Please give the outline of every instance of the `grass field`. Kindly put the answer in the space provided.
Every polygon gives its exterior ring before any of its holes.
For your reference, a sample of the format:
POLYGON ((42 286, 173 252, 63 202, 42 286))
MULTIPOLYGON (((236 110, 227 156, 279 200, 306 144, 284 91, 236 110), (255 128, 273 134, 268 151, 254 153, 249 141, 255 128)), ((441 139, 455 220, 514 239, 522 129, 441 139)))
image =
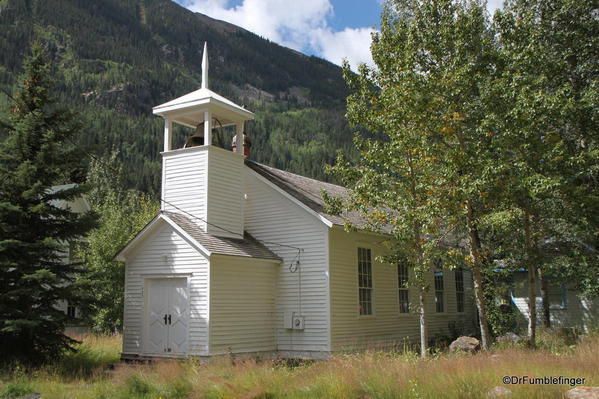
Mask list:
POLYGON ((584 336, 576 345, 570 345, 557 335, 542 333, 540 349, 534 350, 518 347, 495 347, 492 352, 474 355, 439 353, 426 360, 421 360, 413 353, 402 354, 377 351, 338 355, 329 360, 307 363, 291 368, 283 361, 234 361, 230 358, 217 359, 207 365, 194 361, 162 361, 147 365, 122 364, 118 363, 121 341, 120 337, 84 337, 77 353, 69 354, 57 364, 26 370, 21 367, 13 367, 0 374, 0 398, 18 398, 31 393, 42 393, 42 399, 63 398, 205 398, 209 399, 224 398, 266 399, 271 398, 350 398, 363 399, 386 398, 484 398, 489 390, 496 386, 505 386, 513 391, 512 398, 561 398, 563 393, 572 387, 565 385, 502 385, 502 377, 506 375, 538 377, 550 376, 581 377, 586 379, 585 386, 599 386, 599 335, 584 336))

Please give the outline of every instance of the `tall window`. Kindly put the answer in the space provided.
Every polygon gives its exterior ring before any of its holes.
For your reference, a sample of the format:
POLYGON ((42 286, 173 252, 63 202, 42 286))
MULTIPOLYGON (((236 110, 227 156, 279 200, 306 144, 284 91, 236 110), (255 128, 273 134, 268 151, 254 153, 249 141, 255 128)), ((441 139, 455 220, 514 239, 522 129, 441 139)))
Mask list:
POLYGON ((403 264, 398 264, 398 279, 399 295, 399 299, 400 313, 409 313, 409 305, 410 307, 409 298, 409 293, 408 284, 409 280, 408 269, 407 265, 403 264))
POLYGON ((436 312, 440 313, 444 312, 444 285, 443 270, 436 270, 434 274, 435 298, 436 312))
POLYGON ((464 288, 463 269, 455 269, 455 278, 456 296, 457 312, 464 312, 464 288))
POLYGON ((372 315, 372 271, 371 250, 367 248, 358 248, 358 275, 359 297, 359 309, 360 315, 372 315))

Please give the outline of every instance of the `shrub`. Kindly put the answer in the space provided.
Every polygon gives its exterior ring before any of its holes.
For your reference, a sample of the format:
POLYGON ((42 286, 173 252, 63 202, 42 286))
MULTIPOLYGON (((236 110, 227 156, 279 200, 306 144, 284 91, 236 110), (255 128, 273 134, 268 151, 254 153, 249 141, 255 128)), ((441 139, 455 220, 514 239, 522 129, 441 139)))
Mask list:
POLYGON ((155 387, 143 376, 137 373, 133 374, 126 379, 125 384, 128 392, 133 395, 147 395, 152 392, 156 391, 155 387))
POLYGON ((90 377, 118 362, 120 358, 120 337, 89 335, 78 338, 83 342, 75 346, 76 350, 67 352, 61 360, 54 365, 54 371, 64 377, 76 378, 83 377, 90 377))
POLYGON ((30 384, 30 383, 23 381, 20 380, 8 383, 2 390, 0 394, 0 399, 6 399, 19 398, 26 395, 35 392, 30 384))

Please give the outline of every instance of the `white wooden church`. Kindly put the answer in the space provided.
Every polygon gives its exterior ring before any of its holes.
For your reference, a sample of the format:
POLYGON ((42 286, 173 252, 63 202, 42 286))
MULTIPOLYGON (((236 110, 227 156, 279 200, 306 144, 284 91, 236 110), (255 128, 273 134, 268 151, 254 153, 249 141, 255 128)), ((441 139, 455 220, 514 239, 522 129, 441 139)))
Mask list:
MULTIPOLYGON (((126 264, 123 359, 194 356, 202 358, 226 354, 239 354, 301 358, 323 358, 336 351, 401 344, 407 341, 417 342, 419 335, 418 315, 410 308, 417 299, 416 292, 402 287, 413 275, 404 265, 380 264, 374 258, 383 251, 380 235, 363 232, 344 232, 344 217, 360 226, 359 215, 334 216, 325 213, 321 192, 342 197, 345 188, 294 174, 254 162, 250 158, 249 141, 244 135, 244 125, 254 117, 251 112, 208 89, 208 60, 205 46, 201 88, 154 108, 153 113, 165 119, 162 159, 162 211, 120 251, 116 258, 126 264), (213 122, 236 127, 234 150, 228 151, 213 144, 213 122), (196 133, 188 139, 184 148, 172 148, 173 123, 196 128, 196 133)), ((474 329, 475 317, 470 273, 460 271, 438 270, 430 275, 429 321, 431 337, 474 329)))

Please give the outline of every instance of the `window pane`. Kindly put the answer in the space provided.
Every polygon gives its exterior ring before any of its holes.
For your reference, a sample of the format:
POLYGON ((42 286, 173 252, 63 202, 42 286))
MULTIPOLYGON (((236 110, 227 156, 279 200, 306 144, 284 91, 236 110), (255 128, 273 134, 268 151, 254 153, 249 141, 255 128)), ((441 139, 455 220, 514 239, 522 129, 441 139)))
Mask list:
POLYGON ((435 295, 436 312, 444 312, 444 305, 443 301, 444 299, 444 277, 442 271, 435 271, 434 275, 435 295))
POLYGON ((364 300, 365 302, 370 303, 371 301, 371 290, 369 289, 363 289, 364 295, 364 300))
POLYGON ((463 273, 462 269, 457 269, 455 272, 456 299, 457 308, 457 312, 464 312, 464 286, 463 273))
POLYGON ((403 313, 409 313, 409 294, 408 290, 404 289, 403 289, 399 291, 400 305, 400 312, 403 313))
POLYGON ((461 269, 457 269, 455 272, 455 277, 456 291, 461 292, 464 290, 463 272, 461 269))
POLYGON ((372 273, 371 250, 366 248, 358 248, 358 278, 359 300, 359 313, 362 315, 367 315, 372 314, 372 273))
POLYGON ((464 312, 464 293, 462 292, 458 292, 456 296, 457 302, 457 312, 464 312))
POLYGON ((443 276, 443 272, 435 272, 434 276, 435 288, 436 291, 442 291, 444 288, 443 276))
POLYGON ((409 280, 408 269, 407 265, 403 264, 398 264, 397 270, 398 272, 398 277, 399 299, 399 305, 400 313, 409 313, 409 291, 408 286, 409 280))
POLYGON ((409 279, 408 274, 408 269, 407 265, 398 265, 398 284, 400 288, 407 288, 409 279))
POLYGON ((440 312, 439 313, 444 311, 443 296, 443 292, 441 291, 436 291, 435 294, 436 312, 440 312))
POLYGON ((372 290, 371 289, 361 288, 360 290, 359 288, 360 308, 360 314, 363 315, 367 315, 372 314, 372 310, 371 301, 372 290))

